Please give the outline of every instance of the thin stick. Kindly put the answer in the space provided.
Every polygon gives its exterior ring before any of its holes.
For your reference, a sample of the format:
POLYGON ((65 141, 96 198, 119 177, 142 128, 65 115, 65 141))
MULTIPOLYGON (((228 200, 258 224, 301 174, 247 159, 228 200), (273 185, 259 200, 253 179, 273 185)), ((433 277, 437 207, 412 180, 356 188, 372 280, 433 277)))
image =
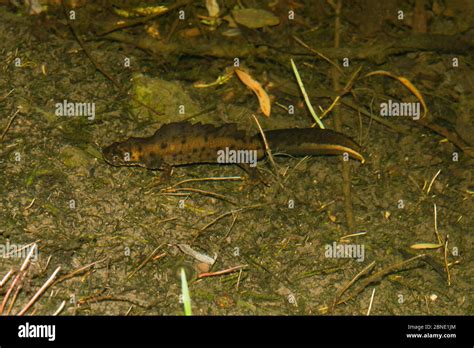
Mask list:
POLYGON ((14 113, 10 118, 8 123, 1 136, 0 141, 3 142, 4 138, 10 127, 13 121, 17 115, 20 111, 20 109, 17 109, 14 113))
POLYGON ((226 234, 223 238, 223 239, 228 237, 230 234, 233 228, 238 217, 238 215, 236 214, 232 214, 233 218, 233 220, 226 234))
POLYGON ((236 271, 237 270, 241 270, 246 267, 248 267, 248 265, 246 263, 245 265, 241 265, 230 268, 225 270, 214 272, 206 273, 202 273, 197 276, 197 279, 201 279, 207 277, 219 276, 222 275, 231 273, 236 271))
MULTIPOLYGON (((38 242, 42 240, 37 240, 34 242, 32 242, 17 249, 16 252, 17 253, 18 253, 30 247, 32 247, 32 249, 36 248, 33 246, 38 243, 38 242)), ((31 255, 33 252, 31 249, 30 251, 31 255)), ((11 254, 9 254, 11 253, 7 254, 8 258, 11 254)), ((13 254, 13 251, 12 252, 13 254)))
POLYGON ((130 274, 127 278, 129 279, 141 269, 152 259, 154 255, 164 244, 161 244, 153 250, 151 254, 133 271, 130 274))
POLYGON ((327 109, 323 111, 323 113, 320 117, 320 119, 322 119, 337 105, 339 100, 340 100, 340 96, 337 96, 332 103, 327 109))
POLYGON ((18 314, 18 316, 21 316, 29 310, 29 309, 36 301, 49 286, 53 283, 54 279, 61 268, 59 265, 58 267, 53 273, 51 276, 35 294, 27 304, 18 314))
POLYGON ((25 271, 28 266, 30 262, 30 260, 35 250, 36 248, 37 250, 37 244, 35 243, 34 242, 25 260, 20 269, 20 271, 25 271))
POLYGON ((13 269, 11 269, 4 277, 0 282, 0 288, 5 284, 13 273, 13 269))
POLYGON ((445 267, 447 275, 447 281, 449 287, 451 284, 451 278, 448 261, 448 235, 446 235, 444 247, 444 257, 445 267))
POLYGON ((237 181, 242 180, 242 177, 238 176, 235 176, 231 177, 215 177, 203 178, 199 178, 189 179, 183 180, 167 188, 168 189, 174 188, 182 184, 192 182, 211 181, 237 181))
POLYGON ((66 302, 64 299, 59 307, 53 314, 52 316, 58 316, 60 312, 64 309, 66 302))
POLYGON ((347 290, 361 277, 369 272, 374 266, 376 262, 374 261, 371 263, 363 269, 340 290, 334 300, 332 308, 333 310, 337 303, 338 305, 338 301, 347 290))
POLYGON ((12 89, 5 95, 0 98, 0 101, 2 101, 8 97, 15 89, 14 87, 13 89, 12 89))
POLYGON ((212 221, 200 229, 200 232, 204 231, 206 229, 211 226, 224 217, 225 217, 232 214, 232 215, 236 213, 254 208, 258 208, 264 205, 260 204, 255 204, 257 205, 253 205, 241 208, 234 210, 229 211, 220 215, 212 221))
POLYGON ((342 241, 346 239, 350 239, 348 238, 364 235, 368 233, 366 232, 357 232, 359 233, 355 233, 343 236, 339 238, 339 241, 342 241))
POLYGON ((15 304, 18 294, 22 288, 21 284, 19 284, 15 291, 15 292, 8 308, 6 312, 7 317, 9 315, 10 315, 12 309, 14 304, 15 304))
POLYGON ((133 306, 132 304, 125 314, 125 316, 128 316, 130 313, 133 307, 133 306))
MULTIPOLYGON (((4 309, 13 290, 17 284, 19 284, 23 277, 26 272, 26 270, 30 263, 31 258, 37 246, 34 242, 33 245, 30 250, 21 267, 19 272, 13 281, 4 298, 0 307, 0 314, 2 314, 4 309)), ((15 301, 20 288, 20 286, 19 285, 16 291, 15 290, 14 296, 8 310, 8 312, 10 311, 15 301)))
POLYGON ((172 217, 161 220, 155 223, 158 224, 164 223, 166 222, 173 221, 179 218, 175 216, 176 217, 172 217))
POLYGON ((293 71, 297 80, 298 86, 299 86, 304 98, 306 104, 310 112, 314 119, 318 124, 321 129, 325 128, 323 124, 314 109, 310 101, 307 93, 296 66, 293 60, 294 59, 290 59, 293 71))
POLYGON ((230 203, 235 205, 237 202, 223 195, 210 191, 203 190, 189 187, 184 187, 186 188, 178 188, 172 189, 179 192, 192 192, 201 194, 205 196, 208 196, 215 197, 222 200, 230 203))
POLYGON ((301 45, 307 49, 311 52, 315 54, 332 65, 342 74, 343 74, 343 72, 341 68, 334 62, 330 59, 318 51, 312 48, 296 36, 293 36, 293 39, 301 45))
POLYGON ((434 205, 434 228, 436 236, 437 236, 438 242, 440 245, 444 244, 441 235, 439 233, 437 223, 437 207, 435 203, 434 205))
POLYGON ((102 295, 104 296, 92 296, 78 300, 78 305, 81 305, 86 304, 91 302, 112 301, 127 302, 143 308, 149 308, 150 306, 151 305, 147 304, 134 300, 129 299, 122 296, 121 296, 102 295))
POLYGON ((427 194, 429 193, 434 182, 440 173, 441 172, 441 168, 435 175, 432 179, 427 189, 427 194))
POLYGON ((352 86, 356 78, 359 74, 362 68, 363 67, 359 67, 353 74, 350 79, 346 84, 341 93, 336 97, 332 103, 329 108, 326 109, 320 117, 320 119, 323 119, 338 103, 341 97, 347 93, 352 89, 352 86))
POLYGON ((369 316, 371 311, 372 306, 375 293, 376 289, 375 287, 372 292, 371 298, 370 301, 368 310, 366 315, 369 316))
POLYGON ((263 130, 255 114, 252 114, 253 117, 256 123, 260 133, 264 142, 265 148, 271 163, 272 163, 273 166, 276 173, 277 178, 278 182, 280 182, 280 178, 278 169, 276 164, 273 158, 271 148, 270 148, 267 140, 263 130))
POLYGON ((0 315, 3 314, 3 311, 7 303, 11 293, 21 277, 21 273, 20 273, 16 275, 12 283, 8 289, 4 297, 0 306, 0 315))
MULTIPOLYGON (((342 188, 344 199, 344 210, 346 218, 347 228, 349 232, 353 232, 355 229, 355 221, 352 201, 351 188, 351 175, 350 168, 348 161, 344 161, 344 156, 341 161, 343 182, 342 184, 342 188)), ((334 36, 334 48, 338 49, 340 46, 341 18, 342 2, 341 0, 337 0, 337 2, 329 1, 328 2, 333 8, 335 13, 334 36)), ((334 108, 334 126, 336 131, 342 132, 343 121, 340 112, 339 104, 334 108)), ((336 92, 340 90, 340 73, 335 69, 331 69, 333 88, 336 92)), ((351 82, 345 85, 349 88, 351 82)), ((354 74, 351 81, 355 78, 356 74, 354 74)))
POLYGON ((216 218, 210 222, 200 229, 201 232, 205 230, 209 227, 216 223, 217 222, 221 219, 229 215, 234 215, 232 214, 236 213, 240 211, 240 209, 236 211, 231 211, 224 213, 220 215, 216 218))
POLYGON ((48 259, 47 260, 46 265, 44 267, 42 271, 46 271, 46 270, 48 267, 52 257, 52 255, 49 255, 48 259))
POLYGON ((33 199, 29 205, 24 209, 26 211, 32 207, 36 199, 36 197, 34 198, 33 199))
POLYGON ((155 261, 160 259, 166 256, 168 254, 165 252, 162 253, 153 257, 152 260, 155 261))
POLYGON ((61 282, 65 280, 73 277, 85 270, 99 263, 106 261, 109 258, 107 257, 106 257, 101 260, 96 261, 88 265, 82 267, 57 279, 56 282, 57 283, 61 282))
POLYGON ((426 254, 421 254, 416 256, 398 263, 389 266, 379 271, 371 276, 365 280, 357 290, 354 295, 350 296, 350 297, 337 302, 337 304, 345 303, 346 302, 358 294, 366 288, 370 284, 380 280, 386 275, 418 259, 426 257, 426 254))
POLYGON ((236 290, 238 291, 240 283, 242 273, 243 269, 240 269, 238 279, 237 278, 236 290))

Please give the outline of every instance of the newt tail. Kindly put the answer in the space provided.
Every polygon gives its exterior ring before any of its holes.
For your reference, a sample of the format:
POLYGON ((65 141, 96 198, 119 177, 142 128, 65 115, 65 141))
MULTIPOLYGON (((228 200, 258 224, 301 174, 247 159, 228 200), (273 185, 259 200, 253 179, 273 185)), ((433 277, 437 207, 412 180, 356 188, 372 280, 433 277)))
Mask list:
MULTIPOLYGON (((252 160, 259 160, 265 157, 266 153, 265 144, 260 133, 253 135, 249 135, 245 132, 237 129, 236 124, 225 124, 218 127, 207 124, 183 122, 164 124, 151 137, 139 138, 133 137, 121 142, 116 142, 104 148, 103 153, 104 160, 108 163, 115 166, 140 166, 154 170, 167 170, 173 166, 202 163, 224 163, 253 164, 252 160)), ((311 128, 292 128, 265 131, 265 137, 273 154, 286 154, 294 156, 319 155, 340 155, 345 153, 349 156, 364 163, 364 158, 360 152, 358 144, 348 137, 340 133, 331 130, 311 128)))

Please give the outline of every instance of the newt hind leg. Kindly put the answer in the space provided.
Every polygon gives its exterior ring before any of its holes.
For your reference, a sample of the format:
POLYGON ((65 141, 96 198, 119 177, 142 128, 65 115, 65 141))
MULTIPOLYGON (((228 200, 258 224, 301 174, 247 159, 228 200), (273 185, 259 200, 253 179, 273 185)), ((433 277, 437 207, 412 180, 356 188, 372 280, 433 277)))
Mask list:
POLYGON ((171 180, 171 178, 173 170, 173 166, 166 164, 161 164, 160 170, 160 174, 155 177, 153 181, 156 186, 169 183, 171 180))
POLYGON ((268 187, 270 185, 269 181, 265 178, 263 176, 258 170, 257 167, 253 167, 246 163, 239 163, 238 166, 245 171, 248 175, 250 184, 253 185, 263 184, 268 187))

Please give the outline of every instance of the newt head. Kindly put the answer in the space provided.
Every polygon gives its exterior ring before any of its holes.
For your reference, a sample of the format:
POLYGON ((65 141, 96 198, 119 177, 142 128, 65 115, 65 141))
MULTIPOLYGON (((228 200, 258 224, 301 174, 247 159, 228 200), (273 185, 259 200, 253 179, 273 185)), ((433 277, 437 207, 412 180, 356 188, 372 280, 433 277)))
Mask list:
POLYGON ((139 157, 132 144, 128 142, 114 142, 114 143, 102 149, 102 153, 104 160, 108 163, 114 166, 134 166, 141 165, 139 157))

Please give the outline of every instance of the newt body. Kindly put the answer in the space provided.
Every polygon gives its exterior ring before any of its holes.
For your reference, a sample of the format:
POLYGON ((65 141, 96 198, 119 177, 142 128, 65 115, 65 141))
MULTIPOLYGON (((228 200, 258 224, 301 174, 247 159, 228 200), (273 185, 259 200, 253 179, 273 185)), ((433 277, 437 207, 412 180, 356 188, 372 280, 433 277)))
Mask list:
MULTIPOLYGON (((236 124, 227 124, 217 127, 213 125, 193 124, 186 122, 178 122, 163 125, 152 136, 143 138, 132 137, 122 142, 116 142, 104 148, 103 153, 104 160, 108 163, 115 166, 140 166, 150 169, 166 170, 173 166, 201 163, 222 163, 219 157, 223 150, 232 152, 247 151, 253 152, 258 160, 266 156, 265 144, 260 134, 250 135, 238 129, 236 124)), ((353 140, 342 134, 334 131, 312 128, 293 128, 266 131, 265 135, 272 153, 283 153, 296 156, 346 153, 350 156, 363 162, 363 157, 359 152, 359 146, 353 140)))

